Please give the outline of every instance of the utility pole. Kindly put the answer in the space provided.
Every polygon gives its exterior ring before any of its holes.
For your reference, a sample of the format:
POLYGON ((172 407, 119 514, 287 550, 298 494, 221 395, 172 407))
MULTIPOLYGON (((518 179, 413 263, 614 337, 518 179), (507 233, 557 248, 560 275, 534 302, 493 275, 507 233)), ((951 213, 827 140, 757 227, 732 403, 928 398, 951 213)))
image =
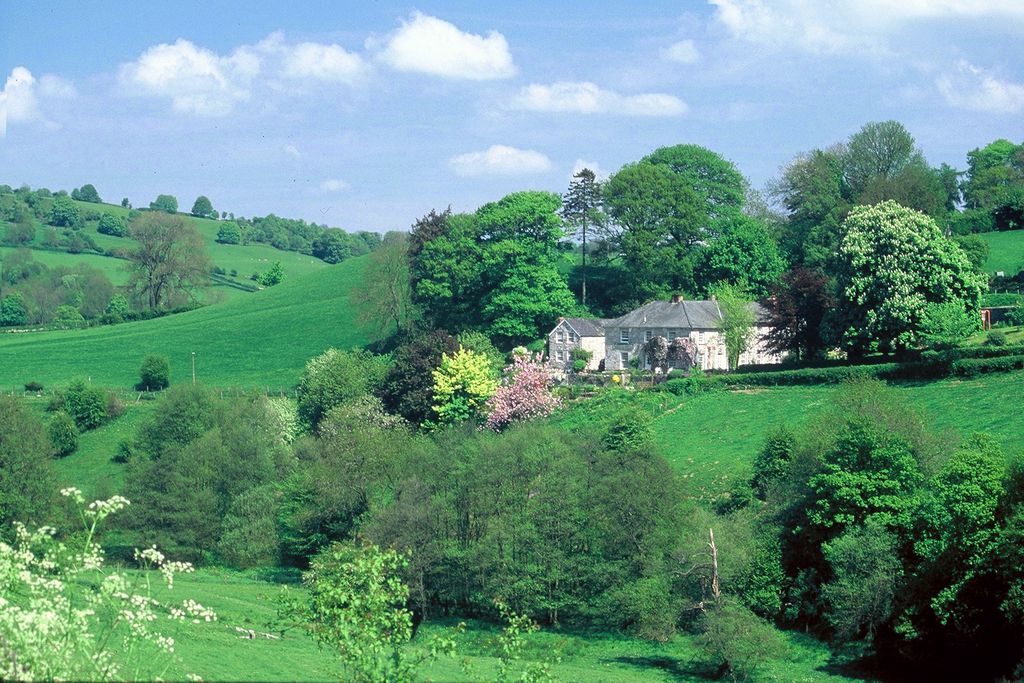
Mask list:
POLYGON ((196 383, 196 368, 195 363, 196 359, 196 355, 195 351, 191 351, 192 365, 192 381, 193 387, 196 383))

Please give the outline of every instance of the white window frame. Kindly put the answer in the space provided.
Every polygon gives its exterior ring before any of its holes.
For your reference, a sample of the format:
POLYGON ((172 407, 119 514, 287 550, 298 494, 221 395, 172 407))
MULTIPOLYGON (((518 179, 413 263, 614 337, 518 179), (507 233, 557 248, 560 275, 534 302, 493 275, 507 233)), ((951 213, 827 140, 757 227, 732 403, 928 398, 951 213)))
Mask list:
POLYGON ((556 330, 556 342, 561 343, 565 341, 565 330, 560 328, 561 329, 556 330))
POLYGON ((556 349, 556 360, 559 362, 564 362, 565 358, 564 356, 564 352, 562 349, 558 349, 557 351, 556 349))
POLYGON ((678 330, 675 328, 671 328, 667 330, 667 341, 671 342, 677 338, 678 334, 678 330))
POLYGON ((630 332, 629 328, 620 328, 619 343, 626 344, 630 343, 630 332))
POLYGON ((696 333, 696 343, 698 344, 702 344, 705 342, 704 335, 703 331, 698 330, 696 333))
POLYGON ((628 367, 629 362, 630 358, 629 359, 630 353, 627 351, 620 351, 620 362, 624 368, 628 367))
POLYGON ((653 330, 648 329, 644 331, 644 341, 647 342, 651 341, 653 337, 653 330))

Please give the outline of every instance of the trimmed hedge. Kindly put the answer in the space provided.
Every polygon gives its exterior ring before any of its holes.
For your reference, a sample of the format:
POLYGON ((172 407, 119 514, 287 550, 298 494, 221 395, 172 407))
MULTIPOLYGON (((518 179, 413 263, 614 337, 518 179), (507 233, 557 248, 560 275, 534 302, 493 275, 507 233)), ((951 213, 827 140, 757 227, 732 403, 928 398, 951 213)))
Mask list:
POLYGON ((838 384, 852 379, 871 378, 886 380, 932 380, 954 376, 968 378, 991 372, 1003 372, 1024 369, 1024 346, 1009 347, 975 347, 938 352, 925 352, 921 361, 881 363, 870 365, 861 365, 710 375, 700 379, 688 378, 671 379, 657 386, 657 390, 670 392, 677 395, 693 394, 706 389, 748 386, 780 386, 838 384))

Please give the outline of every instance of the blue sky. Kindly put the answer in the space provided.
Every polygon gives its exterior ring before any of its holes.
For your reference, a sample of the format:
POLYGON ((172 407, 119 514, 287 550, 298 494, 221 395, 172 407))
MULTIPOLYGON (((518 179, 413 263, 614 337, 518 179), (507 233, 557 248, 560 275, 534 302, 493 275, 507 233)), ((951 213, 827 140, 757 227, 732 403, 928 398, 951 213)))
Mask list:
POLYGON ((522 188, 563 192, 574 168, 585 164, 607 174, 661 146, 686 142, 707 146, 733 161, 758 189, 798 153, 844 140, 867 121, 897 119, 907 126, 931 163, 964 167, 966 152, 1000 137, 1024 140, 1024 3, 1019 0, 776 0, 714 0, 710 2, 437 2, 428 4, 332 2, 261 3, 260 9, 209 0, 202 2, 4 2, 0 29, 0 183, 70 189, 90 181, 107 201, 146 204, 161 193, 175 194, 186 210, 199 193, 210 197, 216 208, 247 216, 274 213, 352 229, 402 229, 432 208, 468 210, 522 188))

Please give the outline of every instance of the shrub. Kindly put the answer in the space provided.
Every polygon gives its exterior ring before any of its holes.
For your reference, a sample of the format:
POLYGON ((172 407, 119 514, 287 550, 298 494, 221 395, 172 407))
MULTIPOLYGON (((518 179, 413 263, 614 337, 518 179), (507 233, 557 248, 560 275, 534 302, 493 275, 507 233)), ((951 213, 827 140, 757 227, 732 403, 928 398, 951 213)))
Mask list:
POLYGON ((31 381, 24 384, 25 391, 30 392, 41 392, 44 388, 43 384, 35 381, 31 381))
POLYGON ((81 313, 75 307, 68 305, 62 305, 57 307, 53 322, 54 326, 60 329, 76 329, 84 326, 85 320, 81 313))
POLYGON ((314 431, 331 408, 354 399, 368 393, 380 383, 386 368, 378 358, 368 352, 359 350, 344 352, 331 348, 308 362, 298 385, 298 414, 304 425, 314 431))
POLYGON ((996 330, 990 330, 987 335, 984 344, 991 346, 1002 347, 1007 346, 1008 342, 1006 334, 1004 331, 995 329, 996 330))
POLYGON ((80 431, 86 431, 97 427, 104 423, 110 416, 108 412, 110 401, 107 392, 99 388, 91 386, 81 379, 75 379, 65 391, 55 394, 47 409, 51 411, 64 411, 73 419, 80 431))
POLYGON ((1011 325, 1018 326, 1024 326, 1024 306, 1018 305, 1011 309, 1007 314, 1007 320, 1011 325))
POLYGON ((166 388, 170 385, 170 376, 169 361, 166 356, 150 354, 145 357, 140 368, 140 380, 135 389, 141 391, 147 391, 162 390, 166 388))
POLYGON ((1017 355, 994 358, 972 358, 955 361, 952 365, 952 374, 966 378, 973 378, 980 374, 995 372, 1004 372, 1024 369, 1024 355, 1017 355))
POLYGON ((223 244, 239 244, 241 241, 241 231, 236 223, 231 222, 224 224, 219 228, 216 241, 223 244))
POLYGON ((105 212, 100 217, 96 232, 117 237, 125 237, 128 233, 127 225, 124 219, 105 212))
POLYGON ((223 522, 223 530, 216 548, 217 556, 228 565, 238 568, 246 568, 260 566, 276 566, 280 556, 279 534, 277 527, 277 504, 274 484, 265 484, 240 494, 231 501, 223 522))
POLYGON ((58 411, 51 419, 47 427, 48 434, 58 457, 63 457, 72 453, 77 449, 79 432, 74 420, 65 411, 58 411))

